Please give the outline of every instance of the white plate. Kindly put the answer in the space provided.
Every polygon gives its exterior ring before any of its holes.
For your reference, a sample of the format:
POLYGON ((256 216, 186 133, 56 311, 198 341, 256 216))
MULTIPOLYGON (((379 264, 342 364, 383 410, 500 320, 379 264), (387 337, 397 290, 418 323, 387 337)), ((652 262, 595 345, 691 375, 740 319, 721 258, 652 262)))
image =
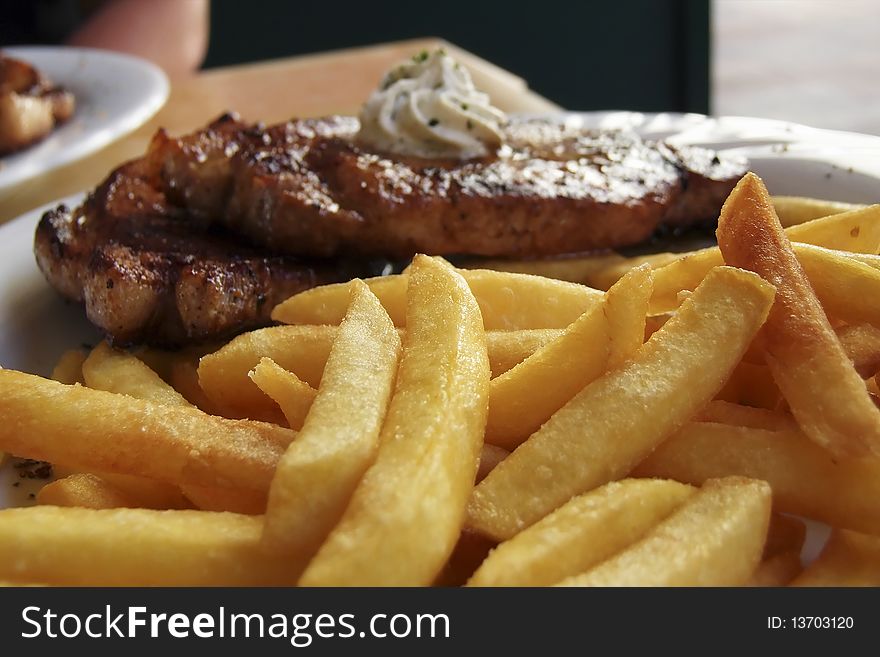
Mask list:
POLYGON ((30 63, 55 83, 69 89, 77 99, 74 116, 55 130, 44 140, 19 152, 0 158, 0 192, 27 179, 78 160, 98 150, 142 125, 160 109, 168 97, 169 83, 164 73, 154 64, 129 55, 92 49, 57 47, 12 47, 3 49, 4 53, 30 63))
MULTIPOLYGON (((711 118, 692 114, 645 114, 626 112, 595 112, 561 115, 559 119, 597 127, 629 127, 653 138, 664 138, 675 144, 702 144, 748 156, 753 170, 763 177, 772 193, 800 195, 852 202, 880 202, 880 138, 876 137, 821 130, 775 121, 734 117, 711 118)), ((64 302, 51 290, 36 267, 32 253, 33 229, 46 208, 40 208, 0 227, 0 366, 46 375, 63 352, 82 343, 92 344, 100 337, 85 319, 81 308, 64 302)), ((10 483, 19 479, 11 467, 0 468, 0 508, 28 503, 29 481, 14 489, 10 483)), ((827 527, 810 522, 809 539, 804 555, 806 561, 812 560, 827 536, 827 527)), ((62 200, 70 206, 79 203, 82 194, 62 200)))

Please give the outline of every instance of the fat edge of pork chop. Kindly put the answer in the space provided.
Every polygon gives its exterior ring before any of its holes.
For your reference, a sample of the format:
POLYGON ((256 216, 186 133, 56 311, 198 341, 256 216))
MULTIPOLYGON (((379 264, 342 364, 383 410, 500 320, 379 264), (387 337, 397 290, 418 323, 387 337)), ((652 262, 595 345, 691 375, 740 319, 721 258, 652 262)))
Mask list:
POLYGON ((133 161, 114 171, 79 208, 72 211, 63 206, 45 213, 37 227, 34 246, 37 263, 49 282, 66 298, 84 303, 87 316, 113 343, 121 346, 142 342, 171 347, 190 342, 226 337, 241 331, 269 324, 272 307, 289 296, 323 283, 338 282, 366 272, 344 263, 323 263, 267 254, 245 244, 240 238, 211 227, 174 206, 149 182, 143 161, 133 161))

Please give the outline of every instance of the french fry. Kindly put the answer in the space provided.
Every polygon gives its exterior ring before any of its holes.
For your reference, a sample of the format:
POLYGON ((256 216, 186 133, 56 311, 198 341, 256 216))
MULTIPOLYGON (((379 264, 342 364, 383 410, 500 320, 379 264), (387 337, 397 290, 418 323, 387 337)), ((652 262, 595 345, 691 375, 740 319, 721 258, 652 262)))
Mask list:
MULTIPOLYGON (((235 338, 217 351, 202 358, 198 369, 200 385, 216 409, 211 413, 228 417, 248 417, 279 423, 283 417, 276 403, 251 380, 249 374, 264 357, 271 359, 284 369, 291 372, 315 389, 319 385, 328 354, 339 327, 333 326, 275 326, 246 333, 235 338)), ((502 374, 521 362, 540 347, 561 335, 563 329, 535 329, 516 331, 490 331, 486 333, 487 345, 493 377, 502 374)))
POLYGON ((644 340, 646 341, 655 333, 671 318, 673 313, 669 312, 655 315, 647 315, 645 321, 645 335, 644 340))
POLYGON ((198 370, 198 361, 187 359, 182 359, 174 362, 170 365, 168 383, 192 405, 211 415, 221 415, 220 411, 204 392, 199 383, 198 370))
MULTIPOLYGON (((193 506, 190 502, 181 492, 180 487, 166 482, 139 476, 115 473, 101 472, 94 474, 109 485, 122 492, 127 498, 131 500, 134 507, 152 509, 189 509, 193 506)), ((54 470, 58 471, 57 465, 54 470)))
POLYGON ((510 450, 524 441, 586 385, 605 372, 613 355, 616 364, 620 364, 641 346, 645 330, 645 312, 650 294, 650 268, 635 268, 610 290, 605 303, 587 311, 567 328, 559 338, 547 344, 514 368, 491 381, 489 396, 489 411, 485 433, 485 441, 510 450))
POLYGON ((715 396, 764 321, 773 302, 774 288, 753 274, 729 268, 715 268, 676 313, 626 365, 599 378, 573 398, 475 488, 469 506, 469 527, 497 540, 505 540, 539 520, 572 497, 623 476, 715 396))
POLYGON ((824 217, 786 228, 785 232, 789 240, 794 243, 810 244, 826 248, 860 254, 877 254, 880 247, 880 205, 871 205, 863 208, 824 217))
POLYGON ((140 509, 117 509, 103 510, 39 506, 30 508, 0 510, 0 579, 64 586, 264 586, 293 585, 299 565, 286 558, 269 556, 259 548, 262 519, 235 514, 198 511, 160 511, 140 509))
MULTIPOLYGON (((486 330, 506 330, 556 328, 564 328, 589 308, 599 304, 603 298, 603 292, 582 285, 535 276, 478 269, 472 270, 457 270, 466 280, 479 305, 486 330)), ((273 310, 272 319, 289 324, 317 324, 338 325, 345 313, 348 301, 346 283, 319 287, 300 293, 281 303, 273 310)), ((405 303, 408 274, 403 274, 371 279, 365 281, 383 305, 396 326, 405 326, 405 303)))
POLYGON ((797 225, 810 221, 832 215, 863 209, 868 206, 861 204, 847 203, 794 196, 772 196, 771 200, 782 225, 786 227, 797 225))
POLYGON ((267 505, 267 492, 226 488, 185 485, 183 491, 186 497, 196 508, 206 511, 220 512, 225 511, 239 514, 252 515, 264 515, 267 505))
POLYGON ((806 538, 806 524, 800 519, 780 514, 774 514, 771 518, 766 542, 764 547, 763 558, 766 559, 781 554, 793 552, 800 554, 806 538))
POLYGON ((292 372, 285 370, 269 358, 262 358, 255 368, 248 375, 263 392, 278 404, 290 428, 297 430, 301 429, 311 406, 317 394, 316 390, 300 379, 292 372))
POLYGON ((607 368, 610 344, 609 325, 601 305, 587 311, 576 320, 555 340, 545 345, 511 370, 491 380, 489 388, 489 408, 485 432, 485 441, 511 451, 525 440, 586 385, 604 373, 607 368))
POLYGON ((43 486, 37 494, 37 500, 39 504, 63 507, 79 507, 95 509, 109 509, 125 507, 133 508, 138 506, 137 502, 120 490, 96 475, 85 473, 79 473, 62 478, 43 486))
POLYGON ((473 485, 487 411, 489 368, 479 307, 465 280, 447 265, 426 257, 418 257, 412 265, 409 284, 406 333, 396 386, 382 431, 377 458, 360 482, 343 517, 309 565, 299 582, 303 585, 406 585, 431 584, 446 563, 459 537, 469 494, 473 485))
POLYGON ((88 355, 87 351, 83 349, 72 349, 65 352, 61 357, 53 369, 51 377, 54 380, 64 384, 85 383, 82 371, 82 366, 88 355))
MULTIPOLYGON (((143 362, 131 354, 111 349, 103 342, 92 351, 82 370, 93 389, 123 394, 164 405, 191 407, 191 403, 164 381, 143 362)), ((130 475, 113 475, 103 474, 91 480, 95 496, 102 487, 111 489, 105 494, 108 504, 115 489, 132 503, 118 505, 160 509, 167 508, 187 508, 175 499, 181 494, 162 490, 167 484, 130 475)), ((182 484, 183 496, 198 508, 208 511, 229 511, 254 515, 263 513, 266 508, 266 492, 182 484)), ((165 367, 170 376, 188 371, 198 379, 190 360, 170 358, 165 367)), ((90 508, 114 508, 109 506, 99 507, 92 503, 90 508)))
POLYGON ((699 491, 684 502, 682 506, 654 529, 642 540, 584 573, 564 580, 562 586, 734 586, 746 583, 758 564, 767 531, 771 504, 771 490, 765 482, 740 478, 726 478, 707 481, 699 491))
POLYGON ((775 410, 780 402, 781 394, 767 366, 762 364, 755 364, 743 361, 739 363, 716 398, 720 400, 736 404, 765 409, 775 410))
POLYGON ((864 378, 872 377, 880 371, 880 329, 872 324, 858 324, 846 325, 835 330, 844 350, 857 372, 864 378))
MULTIPOLYGON (((277 322, 294 325, 339 325, 348 309, 349 299, 348 283, 339 283, 310 289, 295 295, 276 306, 272 312, 272 319, 277 322)), ((405 326, 407 302, 408 271, 399 274, 369 278, 364 281, 374 295, 379 299, 395 326, 405 326)))
POLYGON ((779 587, 789 585, 803 570, 799 552, 794 551, 780 553, 762 560, 745 586, 751 587, 779 587))
POLYGON ((800 556, 806 537, 806 526, 802 520, 789 516, 774 513, 771 517, 761 561, 746 585, 750 587, 778 587, 788 585, 803 569, 800 556))
MULTIPOLYGON (((190 403, 143 362, 131 354, 111 349, 103 342, 96 347, 83 365, 84 376, 92 388, 130 396, 162 405, 192 407, 190 403)), ((249 514, 263 513, 266 505, 266 494, 261 491, 236 490, 187 484, 181 484, 183 495, 198 508, 213 511, 230 511, 249 514)), ((184 508, 170 503, 167 507, 150 505, 151 500, 167 498, 172 494, 158 495, 157 489, 162 483, 149 480, 137 482, 135 477, 128 475, 116 487, 112 484, 110 476, 103 474, 100 478, 102 485, 124 493, 128 488, 142 491, 126 496, 130 503, 124 506, 138 506, 148 508, 184 508)), ((188 360, 169 360, 167 368, 170 374, 188 364, 188 360)), ((93 488, 101 488, 93 480, 93 488)), ((113 508, 96 506, 89 505, 93 508, 113 508)))
POLYGON ((868 395, 864 383, 847 357, 811 287, 774 212, 765 187, 758 177, 750 173, 743 177, 726 201, 721 211, 717 232, 718 242, 727 263, 754 271, 777 286, 776 300, 763 331, 761 341, 768 367, 800 426, 812 440, 839 456, 850 455, 880 454, 880 412, 868 395))
POLYGON ((748 427, 773 431, 793 428, 796 426, 793 419, 781 413, 762 408, 751 407, 719 400, 713 400, 695 416, 696 420, 704 422, 713 422, 737 426, 748 427))
POLYGON ((770 431, 712 423, 692 422, 663 443, 633 471, 632 476, 667 478, 696 485, 712 478, 739 475, 767 481, 773 489, 775 511, 803 516, 837 526, 867 533, 880 533, 880 460, 875 458, 853 459, 836 459, 828 452, 807 439, 801 431, 770 431))
POLYGON ((468 582, 468 586, 549 586, 585 571, 633 544, 685 502, 696 489, 671 481, 630 479, 608 484, 588 493, 575 497, 555 511, 493 550, 468 582))
POLYGON ((646 318, 653 285, 653 276, 651 268, 647 263, 630 270, 614 285, 608 290, 603 308, 608 324, 609 337, 608 370, 615 369, 621 366, 635 354, 645 341, 646 318))
POLYGON ((499 447, 484 442, 481 451, 477 473, 475 479, 475 483, 479 483, 502 461, 509 455, 509 451, 499 447))
POLYGON ((178 406, 192 406, 184 397, 161 379, 156 373, 140 360, 131 354, 113 349, 103 340, 92 351, 82 365, 82 370, 86 385, 91 388, 130 396, 163 405, 178 406))
POLYGON ((880 256, 873 254, 854 253, 847 251, 837 251, 836 253, 844 254, 847 258, 867 265, 876 270, 880 270, 880 256))
POLYGON ((682 256, 675 253, 665 253, 648 254, 629 257, 613 252, 599 252, 599 253, 524 260, 478 260, 466 265, 470 268, 476 268, 534 275, 586 285, 598 289, 607 290, 630 270, 645 264, 655 268, 668 264, 682 256))
POLYGON ((441 572, 435 580, 432 586, 443 587, 463 587, 469 579, 496 545, 493 541, 474 533, 464 530, 461 534, 452 554, 441 572))
POLYGON ((516 331, 486 331, 486 338, 491 374, 493 378, 505 373, 533 354, 537 350, 560 336, 564 329, 527 329, 516 331))
POLYGON ((193 506, 183 495, 178 487, 169 483, 132 475, 101 473, 68 472, 67 467, 55 465, 54 470, 56 475, 60 475, 59 479, 43 486, 37 494, 37 503, 55 506, 76 506, 90 508, 143 508, 160 510, 167 509, 189 509, 193 506))
POLYGON ((380 432, 396 378, 401 340, 390 319, 377 298, 362 281, 356 279, 350 285, 351 301, 329 355, 319 390, 310 408, 301 432, 282 457, 271 484, 263 534, 264 548, 304 561, 313 556, 341 517, 357 485, 375 458, 380 432))
POLYGON ((134 474, 175 483, 263 490, 268 487, 277 459, 296 434, 291 430, 258 422, 230 420, 208 415, 191 407, 162 405, 80 386, 69 386, 35 376, 8 370, 0 370, 0 415, 5 419, 0 425, 0 449, 31 458, 67 464, 83 471, 134 474), (56 412, 44 413, 51 406, 56 412))
MULTIPOLYGON (((861 253, 876 254, 880 245, 880 204, 819 219, 785 229, 785 233, 790 241, 811 244, 831 249, 861 253)), ((678 291, 694 289, 711 269, 726 263, 718 247, 712 247, 685 254, 677 260, 654 271, 654 296, 652 300, 652 312, 658 313, 668 311, 676 307, 678 291)))
POLYGON ((293 372, 313 388, 318 388, 337 327, 325 326, 284 326, 251 331, 236 337, 217 351, 201 358, 198 370, 200 386, 225 417, 247 417, 275 422, 282 415, 276 403, 269 397, 247 376, 265 356, 284 369, 293 372))
POLYGON ((880 325, 880 309, 875 301, 880 295, 880 271, 841 252, 808 245, 796 244, 793 248, 798 261, 809 279, 810 283, 826 314, 831 317, 851 323, 867 322, 876 325, 880 325))
POLYGON ((792 586, 807 587, 880 587, 880 537, 861 534, 851 531, 835 529, 818 558, 805 569, 803 573, 792 582, 792 586))

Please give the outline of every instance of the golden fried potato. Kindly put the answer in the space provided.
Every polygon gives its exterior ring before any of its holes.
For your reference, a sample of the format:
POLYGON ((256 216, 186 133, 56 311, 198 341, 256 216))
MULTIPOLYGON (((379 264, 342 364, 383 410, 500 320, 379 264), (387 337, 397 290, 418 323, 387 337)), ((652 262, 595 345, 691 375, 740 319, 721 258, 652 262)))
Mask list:
POLYGON ((781 394, 767 366, 763 364, 754 364, 743 360, 735 369, 716 398, 730 403, 771 410, 776 410, 781 400, 781 394))
POLYGON ((609 339, 609 348, 607 369, 612 370, 619 367, 632 358, 645 341, 647 311, 653 288, 653 274, 649 265, 643 264, 629 271, 614 285, 608 290, 603 308, 608 323, 609 339))
POLYGON ((72 349, 65 352, 61 357, 53 369, 51 377, 54 380, 64 384, 85 383, 82 371, 82 366, 89 353, 84 349, 72 349))
POLYGON ((880 412, 869 397, 862 380, 847 357, 810 285, 774 212, 766 188, 758 177, 750 173, 740 181, 723 206, 717 230, 719 246, 727 263, 756 272, 777 287, 776 299, 760 338, 767 364, 798 423, 812 440, 839 456, 850 455, 880 454, 880 412))
POLYGON ((204 356, 200 361, 198 372, 201 387, 223 416, 238 418, 245 417, 277 423, 283 417, 276 402, 264 393, 248 376, 263 358, 269 358, 282 368, 294 373, 313 388, 318 387, 337 327, 323 326, 288 326, 255 330, 238 336, 215 352, 204 356))
POLYGON ((681 254, 664 252, 627 257, 614 252, 604 252, 522 260, 474 260, 465 267, 534 275, 586 285, 601 290, 607 290, 631 269, 647 264, 654 268, 663 266, 679 258, 681 254))
POLYGON ((872 377, 880 371, 880 328, 870 324, 863 323, 847 325, 834 329, 845 352, 856 370, 864 378, 872 377))
MULTIPOLYGON (((474 270, 457 270, 466 280, 479 305, 486 330, 508 330, 554 328, 564 328, 591 307, 602 302, 603 292, 582 285, 535 276, 478 269, 474 270)), ((325 324, 338 325, 345 313, 348 301, 346 283, 319 287, 300 293, 281 303, 273 310, 272 319, 289 324, 325 324)), ((365 281, 380 300, 396 326, 405 326, 405 304, 408 273, 398 275, 369 279, 365 281)))
POLYGON ((258 491, 215 487, 199 486, 190 484, 182 486, 184 496, 197 508, 205 511, 224 512, 222 511, 248 515, 262 515, 266 511, 268 495, 266 491, 258 491))
MULTIPOLYGON (((202 358, 198 369, 200 386, 213 405, 212 413, 230 417, 245 417, 278 423, 284 420, 276 402, 259 389, 249 376, 263 358, 269 358, 285 370, 291 372, 315 389, 319 385, 330 348, 338 330, 337 326, 278 326, 260 329, 238 336, 215 352, 202 358)), ((497 376, 511 369, 544 345, 560 336, 563 329, 532 329, 517 331, 489 331, 486 335, 492 375, 497 376)), ((203 404, 191 399, 201 409, 203 404)))
POLYGON ((649 266, 634 269, 626 275, 608 292, 605 303, 586 312, 568 327, 558 339, 545 345, 513 369, 493 379, 490 385, 489 408, 485 437, 486 442, 511 450, 524 441, 586 385, 606 371, 611 365, 618 366, 635 353, 643 342, 645 330, 645 315, 651 291, 651 274, 649 266))
POLYGON ((789 585, 803 570, 799 550, 798 551, 784 552, 763 559, 745 585, 751 587, 779 587, 789 585))
POLYGON ((709 402, 721 388, 767 316, 774 294, 773 287, 755 275, 730 268, 715 268, 673 317, 622 367, 594 381, 573 398, 475 488, 469 506, 468 526, 496 540, 506 540, 542 518, 572 497, 623 476, 709 402))
POLYGON ((771 506, 771 489, 765 482, 735 477, 706 481, 698 492, 685 501, 681 507, 655 528, 642 540, 584 573, 563 581, 562 586, 734 586, 746 583, 758 565, 767 532, 771 506))
POLYGON ((475 479, 475 483, 479 483, 502 461, 511 453, 507 450, 484 442, 481 451, 477 473, 475 479))
POLYGON ((295 430, 300 430, 318 392, 298 377, 294 373, 284 369, 269 358, 264 357, 249 374, 250 379, 269 397, 277 403, 281 410, 288 425, 295 430))
POLYGON ((0 415, 5 419, 0 425, 0 449, 31 458, 67 464, 83 471, 134 474, 174 483, 265 490, 269 485, 277 459, 296 434, 291 430, 259 422, 229 420, 208 415, 192 407, 162 405, 80 386, 68 386, 36 376, 0 369, 0 415))
POLYGON ((633 544, 685 502, 696 489, 673 481, 629 479, 607 484, 593 491, 573 498, 558 509, 493 550, 468 582, 468 586, 549 586, 585 571, 633 544))
POLYGON ((136 357, 126 352, 114 349, 103 340, 92 351, 82 365, 83 377, 87 386, 91 388, 130 396, 157 404, 190 407, 190 403, 172 387, 164 382, 159 375, 136 357))
POLYGON ((222 415, 216 405, 209 399, 200 385, 198 373, 198 360, 180 359, 170 364, 168 383, 192 405, 211 415, 222 415))
POLYGON ((696 485, 712 478, 739 475, 767 481, 773 489, 775 510, 818 520, 831 525, 871 533, 880 533, 880 460, 875 458, 853 459, 838 459, 805 437, 801 431, 770 431, 712 423, 693 422, 689 424, 662 444, 634 470, 633 476, 668 478, 696 485))
POLYGON ((39 506, 30 508, 0 510, 0 579, 64 586, 274 586, 294 584, 299 565, 287 558, 268 555, 259 548, 262 519, 237 514, 196 511, 160 511, 141 509, 91 509, 39 506))
POLYGON ((604 305, 589 309, 576 320, 555 340, 546 344, 518 365, 491 381, 489 391, 489 409, 485 433, 485 441, 511 451, 534 433, 550 416, 563 406, 587 384, 603 374, 607 368, 610 344, 609 326, 604 311, 604 305))
POLYGON ((731 425, 770 430, 771 431, 796 428, 796 425, 791 417, 776 411, 733 403, 720 400, 713 400, 695 416, 696 420, 704 422, 714 422, 731 425))
POLYGON ((880 291, 880 270, 849 257, 846 253, 809 245, 798 244, 792 245, 796 256, 825 312, 828 316, 851 323, 867 322, 876 325, 880 325, 880 304, 875 303, 880 291))
POLYGON ((407 329, 395 390, 381 434, 377 459, 361 480, 342 518, 299 580, 302 585, 427 585, 434 581, 448 559, 460 535, 468 496, 473 486, 487 412, 489 368, 480 309, 465 280, 449 266, 431 258, 417 256, 410 269, 407 314, 407 329))
POLYGON ((379 435, 395 382, 401 345, 398 333, 378 299, 362 281, 356 279, 350 285, 351 302, 332 346, 317 395, 312 403, 301 432, 282 456, 271 484, 263 534, 264 548, 304 561, 312 557, 342 516, 357 485, 374 460, 379 444, 379 435))
MULTIPOLYGON (((858 253, 876 254, 880 245, 880 204, 867 208, 825 217, 785 229, 785 233, 790 241, 811 244, 827 248, 858 253)), ((736 265, 723 258, 717 246, 683 254, 679 259, 655 270, 654 287, 654 296, 652 300, 652 312, 659 313, 674 309, 678 304, 677 296, 680 290, 693 290, 712 268, 725 264, 736 265)))
POLYGON ((62 507, 79 507, 95 509, 109 509, 126 507, 133 508, 137 507, 138 503, 123 492, 100 477, 89 473, 77 473, 44 485, 37 494, 37 500, 39 504, 62 507))
POLYGON ((880 537, 867 535, 845 530, 835 529, 819 557, 805 569, 803 573, 792 582, 792 586, 815 587, 880 587, 880 537))
POLYGON ((565 329, 526 329, 515 331, 486 331, 487 348, 490 365, 491 374, 493 378, 505 373, 533 354, 540 348, 552 341, 558 339, 565 329))
POLYGON ((772 196, 771 200, 782 225, 786 227, 797 225, 810 221, 832 215, 863 209, 868 206, 861 204, 847 203, 794 196, 772 196))

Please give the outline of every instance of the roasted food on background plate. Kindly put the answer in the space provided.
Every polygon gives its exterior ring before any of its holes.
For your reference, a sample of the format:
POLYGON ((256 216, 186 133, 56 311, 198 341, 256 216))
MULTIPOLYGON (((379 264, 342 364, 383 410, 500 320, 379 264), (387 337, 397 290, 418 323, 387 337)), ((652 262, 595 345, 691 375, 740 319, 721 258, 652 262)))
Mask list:
POLYGON ((30 64, 0 53, 0 156, 20 150, 46 137, 57 125, 66 121, 72 116, 75 108, 75 100, 72 93, 55 85, 30 64))
POLYGON ((51 284, 67 297, 84 303, 89 318, 117 344, 137 342, 172 345, 227 335, 267 323, 272 306, 290 294, 319 284, 375 274, 385 261, 406 261, 416 253, 522 259, 629 246, 647 241, 661 229, 677 229, 714 221, 729 191, 745 171, 745 162, 698 148, 676 148, 623 131, 593 131, 548 120, 508 118, 475 89, 467 73, 441 51, 420 56, 388 73, 359 116, 295 120, 267 127, 228 115, 189 135, 172 138, 160 130, 143 158, 121 166, 78 209, 59 208, 44 215, 34 241, 38 263, 51 284))

